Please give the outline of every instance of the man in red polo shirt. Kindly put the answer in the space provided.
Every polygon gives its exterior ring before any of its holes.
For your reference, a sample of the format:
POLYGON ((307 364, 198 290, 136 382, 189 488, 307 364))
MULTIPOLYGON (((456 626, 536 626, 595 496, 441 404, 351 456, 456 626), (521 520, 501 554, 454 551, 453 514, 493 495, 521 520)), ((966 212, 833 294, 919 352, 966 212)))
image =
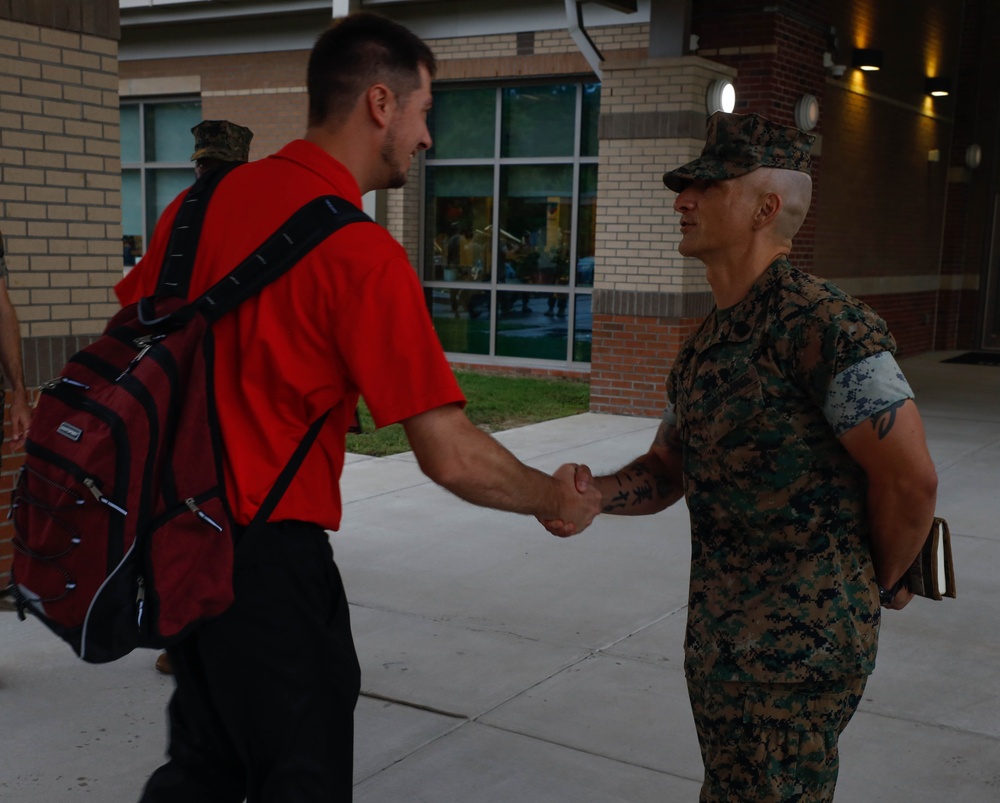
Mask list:
MULTIPOLYGON (((573 523, 581 531, 599 510, 599 493, 575 491, 572 466, 563 466, 553 478, 528 467, 469 422, 462 409, 465 402, 430 323, 422 288, 402 246, 375 223, 355 223, 333 234, 290 271, 216 325, 216 397, 226 455, 224 468, 229 499, 237 523, 247 525, 312 421, 330 409, 328 420, 266 527, 238 544, 234 574, 235 602, 225 614, 205 624, 170 652, 178 684, 170 704, 169 761, 152 775, 141 800, 194 803, 228 801, 349 801, 352 787, 353 713, 360 681, 343 588, 325 530, 340 527, 341 503, 338 482, 344 461, 345 433, 361 393, 379 427, 401 421, 422 470, 434 481, 474 504, 573 523)), ((435 60, 428 46, 406 29, 374 14, 356 14, 339 21, 319 38, 308 62, 309 123, 306 135, 272 156, 235 169, 217 187, 205 217, 190 293, 201 294, 310 199, 335 193, 360 206, 363 192, 403 186, 414 155, 432 144, 426 124, 435 60)), ((144 260, 116 289, 125 304, 152 292, 179 200, 160 219, 144 260)))

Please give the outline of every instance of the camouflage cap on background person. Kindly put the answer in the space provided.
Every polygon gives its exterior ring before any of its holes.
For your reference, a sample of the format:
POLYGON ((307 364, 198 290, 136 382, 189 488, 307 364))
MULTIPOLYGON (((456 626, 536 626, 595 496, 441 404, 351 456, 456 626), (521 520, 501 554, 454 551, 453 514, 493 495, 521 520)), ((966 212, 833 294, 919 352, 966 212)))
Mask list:
POLYGON ((204 120, 190 130, 195 138, 195 149, 190 161, 210 158, 230 162, 249 162, 249 149, 253 134, 250 129, 224 120, 204 120))
POLYGON ((755 113, 747 114, 726 113, 718 111, 709 118, 705 146, 700 157, 663 175, 663 182, 670 189, 680 193, 695 180, 722 180, 744 175, 760 167, 771 167, 806 172, 810 172, 810 151, 815 138, 792 126, 779 125, 755 113))

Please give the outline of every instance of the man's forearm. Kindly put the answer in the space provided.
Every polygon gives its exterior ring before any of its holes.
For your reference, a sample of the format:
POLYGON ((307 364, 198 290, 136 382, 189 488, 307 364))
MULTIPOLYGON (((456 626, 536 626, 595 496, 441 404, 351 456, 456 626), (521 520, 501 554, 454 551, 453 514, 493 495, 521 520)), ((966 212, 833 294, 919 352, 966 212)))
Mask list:
POLYGON ((602 513, 616 515, 647 515, 659 512, 679 500, 683 495, 680 472, 670 470, 668 463, 651 451, 613 474, 596 477, 593 482, 602 494, 602 513))
POLYGON ((890 588, 907 572, 928 537, 935 512, 936 494, 933 484, 925 484, 921 486, 891 487, 876 483, 869 488, 868 500, 871 537, 871 553, 877 580, 883 588, 890 588))
POLYGON ((912 563, 928 535, 935 511, 937 484, 936 471, 928 450, 922 421, 912 399, 904 399, 840 435, 841 443, 864 470, 868 481, 867 499, 872 559, 877 580, 883 588, 890 588, 902 577, 912 563))
POLYGON ((545 515, 551 517, 558 515, 560 497, 556 483, 551 476, 525 465, 497 441, 474 427, 466 429, 467 442, 455 444, 455 449, 448 464, 428 471, 428 476, 459 497, 473 504, 490 508, 529 515, 545 515))
POLYGON ((3 295, 0 299, 0 366, 8 383, 15 392, 23 392, 25 388, 19 324, 14 309, 6 295, 6 288, 2 287, 0 291, 3 295))
POLYGON ((564 466, 552 476, 525 465, 497 441, 474 426, 456 405, 446 405, 402 421, 422 471, 432 480, 466 501, 483 507, 536 516, 541 519, 560 519, 572 525, 568 534, 582 531, 600 511, 597 489, 576 490, 574 466, 564 466))

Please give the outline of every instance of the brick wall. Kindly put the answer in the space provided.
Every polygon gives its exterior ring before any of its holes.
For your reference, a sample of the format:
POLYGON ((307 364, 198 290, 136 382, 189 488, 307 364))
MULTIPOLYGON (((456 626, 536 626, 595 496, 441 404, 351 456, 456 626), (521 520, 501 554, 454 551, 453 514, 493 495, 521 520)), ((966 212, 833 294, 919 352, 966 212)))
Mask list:
MULTIPOLYGON (((31 3, 0 3, 0 223, 6 242, 10 295, 18 314, 23 344, 25 379, 30 388, 58 373, 66 358, 100 331, 117 306, 111 288, 121 274, 120 180, 117 55, 118 9, 114 0, 37 0, 31 3)), ((5 438, 0 469, 0 500, 6 505, 12 483, 23 458, 5 438)), ((9 522, 0 522, 0 589, 6 585, 11 554, 9 522)))
POLYGON ((601 354, 601 359, 593 362, 591 372, 591 410, 638 416, 659 416, 665 407, 667 399, 665 381, 673 361, 684 342, 697 328, 703 318, 669 318, 661 316, 637 316, 594 314, 593 352, 601 354))
MULTIPOLYGON (((820 194, 823 171, 823 124, 829 115, 824 104, 825 74, 822 57, 826 45, 822 20, 817 17, 818 3, 794 1, 783 4, 779 14, 777 5, 767 6, 742 0, 729 0, 728 2, 698 3, 693 25, 699 36, 699 54, 737 69, 734 83, 737 98, 736 113, 756 112, 784 125, 795 125, 795 105, 802 94, 811 94, 819 100, 821 111, 818 127, 810 133, 818 136, 813 148, 812 172, 814 199, 820 194)), ((790 257, 796 266, 806 270, 813 270, 817 225, 817 205, 815 201, 794 243, 790 257)))
POLYGON ((933 346, 939 293, 935 291, 896 293, 883 293, 873 296, 858 295, 859 299, 873 307, 886 322, 897 343, 897 356, 903 358, 931 350, 933 346))
POLYGON ((226 119, 250 128, 254 133, 250 151, 250 160, 260 159, 276 151, 289 141, 302 136, 306 129, 308 110, 306 83, 307 51, 282 51, 248 55, 223 55, 196 59, 156 59, 121 62, 120 67, 120 91, 123 96, 154 97, 161 94, 177 94, 181 85, 187 89, 182 93, 200 96, 203 119, 226 119))

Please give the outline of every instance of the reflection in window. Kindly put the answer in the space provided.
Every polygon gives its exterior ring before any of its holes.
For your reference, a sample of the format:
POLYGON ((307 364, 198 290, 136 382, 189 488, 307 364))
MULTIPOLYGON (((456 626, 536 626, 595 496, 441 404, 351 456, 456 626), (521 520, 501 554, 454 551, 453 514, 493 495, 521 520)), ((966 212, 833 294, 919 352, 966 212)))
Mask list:
POLYGON ((425 287, 425 295, 433 324, 443 348, 447 352, 482 355, 490 354, 490 314, 491 299, 489 290, 425 287))
POLYGON ((455 159, 460 158, 491 158, 495 148, 496 91, 491 89, 474 90, 443 90, 435 92, 434 103, 427 123, 434 133, 432 149, 428 153, 429 158, 455 159))
POLYGON ((579 210, 577 230, 576 255, 576 287, 593 287, 596 243, 597 174, 598 169, 596 165, 580 165, 580 184, 578 200, 579 210))
POLYGON ((504 243, 505 266, 510 265, 520 283, 536 284, 568 284, 570 246, 569 240, 572 227, 573 200, 572 165, 527 165, 501 168, 501 229, 514 235, 516 239, 504 243))
POLYGON ((435 105, 429 123, 435 144, 426 161, 422 273, 433 321, 446 352, 483 355, 516 360, 590 362, 591 298, 595 268, 597 165, 597 126, 600 85, 562 84, 491 89, 451 89, 435 92, 435 105))
POLYGON ((427 222, 427 241, 430 247, 425 250, 424 275, 425 280, 489 282, 492 263, 491 239, 494 195, 492 167, 428 167, 426 172, 427 222))
POLYGON ((500 309, 496 330, 496 352, 497 356, 535 359, 566 360, 568 325, 567 305, 569 297, 568 293, 547 291, 535 292, 505 292, 500 301, 500 309))
POLYGON ((578 86, 570 84, 550 86, 526 86, 503 89, 502 157, 573 156, 576 136, 576 111, 578 100, 578 86))

